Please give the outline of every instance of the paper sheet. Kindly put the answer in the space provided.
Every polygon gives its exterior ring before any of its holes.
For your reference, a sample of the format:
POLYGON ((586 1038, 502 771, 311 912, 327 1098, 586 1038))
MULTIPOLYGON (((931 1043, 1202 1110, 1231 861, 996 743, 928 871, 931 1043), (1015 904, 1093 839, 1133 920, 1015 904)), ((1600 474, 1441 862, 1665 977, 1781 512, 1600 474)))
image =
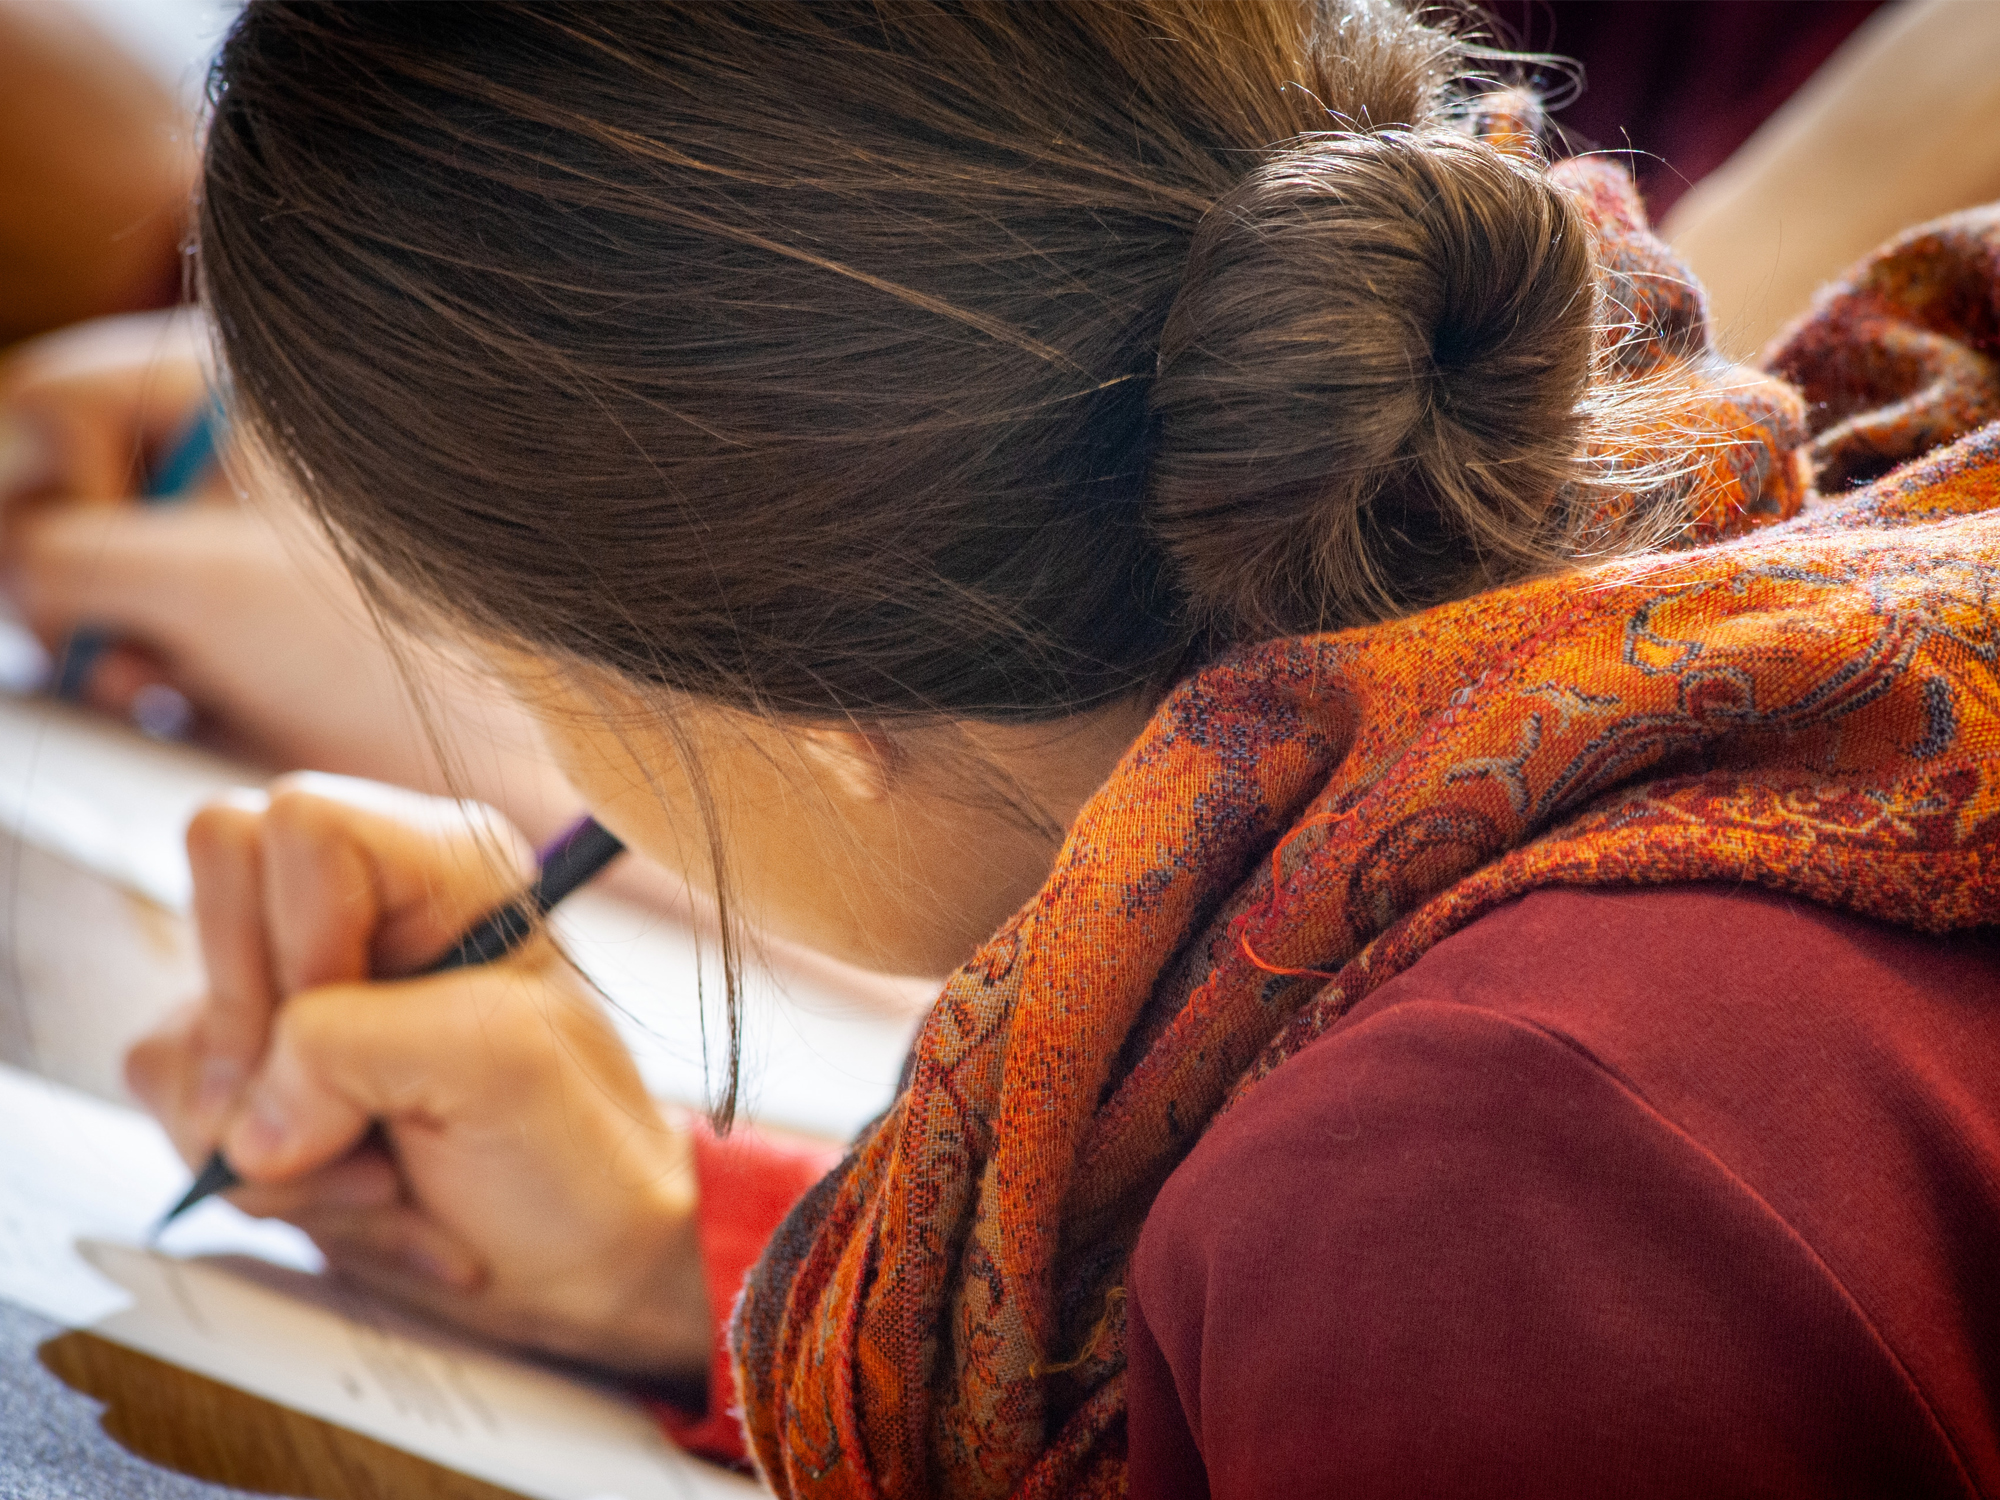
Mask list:
MULTIPOLYGON (((126 1306, 130 1295, 78 1257, 73 1247, 78 1236, 139 1243, 184 1187, 188 1173, 154 1122, 135 1111, 113 1106, 9 1067, 0 1066, 0 1285, 0 1296, 70 1326, 88 1326, 126 1306)), ((300 1271, 318 1271, 321 1258, 303 1234, 276 1222, 252 1220, 218 1199, 194 1209, 173 1231, 172 1248, 181 1255, 241 1253, 300 1271)))
POLYGON ((615 1393, 463 1340, 373 1302, 317 1271, 318 1257, 303 1237, 283 1226, 253 1221, 220 1202, 204 1205, 174 1227, 160 1252, 141 1244, 150 1224, 184 1187, 188 1175, 149 1119, 11 1069, 0 1069, 0 1298, 539 1500, 643 1500, 660 1495, 739 1500, 759 1487, 678 1453, 640 1407, 615 1393))

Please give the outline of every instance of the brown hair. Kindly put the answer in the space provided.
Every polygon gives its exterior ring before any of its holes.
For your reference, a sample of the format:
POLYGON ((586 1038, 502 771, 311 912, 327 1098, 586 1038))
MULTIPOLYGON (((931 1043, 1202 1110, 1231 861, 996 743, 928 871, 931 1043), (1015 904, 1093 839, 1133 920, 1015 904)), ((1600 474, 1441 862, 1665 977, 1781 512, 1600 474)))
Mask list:
POLYGON ((1204 218, 1160 346, 1152 514, 1193 602, 1229 629, 1279 634, 1464 595, 1546 561, 1569 519, 1563 502, 1575 493, 1594 325, 1589 236, 1575 207, 1531 166, 1453 131, 1390 131, 1324 137, 1288 150, 1250 173, 1204 218))
POLYGON ((1168 682, 1204 652, 1246 637, 1366 621, 1544 565, 1572 543, 1595 315, 1588 236, 1576 209, 1538 170, 1451 129, 1480 51, 1391 0, 1087 0, 1083 3, 302 4, 252 0, 218 62, 200 217, 200 273, 244 420, 293 477, 373 594, 440 610, 482 636, 744 709, 815 719, 1052 719, 1168 682))
POLYGON ((1444 129, 1467 65, 1460 41, 1386 0, 1297 3, 336 5, 256 2, 241 17, 219 63, 200 223, 201 273, 240 402, 377 592, 408 592, 491 637, 608 667, 624 678, 788 715, 1050 718, 1162 681, 1203 641, 1353 622, 1473 586, 1550 551, 1590 356, 1589 248, 1574 208, 1533 169, 1444 129))

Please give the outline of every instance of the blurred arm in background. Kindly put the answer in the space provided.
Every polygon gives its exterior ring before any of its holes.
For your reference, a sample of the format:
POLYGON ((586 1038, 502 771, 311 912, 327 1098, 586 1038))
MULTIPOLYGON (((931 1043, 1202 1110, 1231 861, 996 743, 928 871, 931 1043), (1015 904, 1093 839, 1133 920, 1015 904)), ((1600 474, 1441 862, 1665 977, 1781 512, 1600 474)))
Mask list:
POLYGON ((162 82, 75 7, 46 0, 0 0, 0 345, 84 318, 169 305, 180 297, 180 243, 197 162, 189 120, 162 82))

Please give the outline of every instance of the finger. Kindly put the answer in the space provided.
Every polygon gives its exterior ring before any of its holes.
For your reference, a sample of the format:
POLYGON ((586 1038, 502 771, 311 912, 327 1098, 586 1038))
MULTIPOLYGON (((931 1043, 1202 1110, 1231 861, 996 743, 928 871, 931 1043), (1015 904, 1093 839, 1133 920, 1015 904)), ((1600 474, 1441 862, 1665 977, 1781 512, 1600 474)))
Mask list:
POLYGON ((480 1256, 422 1212, 404 1204, 384 1209, 354 1210, 333 1209, 306 1213, 292 1220, 314 1240, 335 1270, 399 1299, 434 1307, 441 1294, 455 1301, 477 1293, 489 1278, 489 1268, 480 1256))
POLYGON ((29 401, 58 390, 93 394, 94 400, 146 408, 195 400, 209 384, 205 354, 209 330, 200 312, 184 307, 165 311, 104 317, 74 324, 16 344, 0 362, 0 401, 29 401))
POLYGON ((190 626, 212 608, 217 579, 269 565, 260 549, 266 542, 232 510, 212 506, 152 508, 123 503, 37 505, 22 512, 8 528, 0 558, 5 585, 20 614, 51 644, 82 623, 105 626, 147 642, 170 657, 190 626))
POLYGON ((199 1013, 198 1045, 203 1056, 191 1108, 204 1120, 213 1124, 234 1101, 264 1053, 272 1011, 280 993, 275 984, 271 946, 264 908, 264 811, 260 794, 242 793, 204 807, 189 824, 187 846, 194 887, 194 917, 209 981, 209 994, 199 1013))
POLYGON ((211 1151, 215 1137, 214 1124, 195 1119, 192 1102, 201 1059, 199 1033, 201 1005, 191 1003, 172 1014, 156 1029, 132 1045, 125 1056, 124 1075, 127 1088, 160 1123, 180 1156, 192 1167, 211 1151))
POLYGON ((299 1223, 305 1218, 325 1213, 346 1213, 389 1208, 404 1201, 404 1188, 395 1163, 383 1150, 364 1147, 320 1170, 290 1182, 247 1186, 230 1191, 229 1200, 247 1214, 299 1223))
POLYGON ((560 1110, 562 1091, 575 1080, 629 1103, 635 1118, 658 1124, 630 1058, 596 1004, 568 983, 559 958, 546 949, 507 963, 400 982, 333 986, 292 995, 277 1015, 267 1059, 222 1138, 228 1155, 249 1182, 286 1181, 314 1170, 351 1150, 378 1116, 393 1130, 532 1130, 536 1111, 560 1110))
POLYGON ((53 645, 83 623, 110 627, 123 634, 150 636, 172 628, 172 614, 179 588, 171 575, 176 565, 173 537, 162 532, 184 518, 176 513, 146 511, 133 506, 95 503, 36 507, 21 514, 8 529, 4 557, 6 588, 20 614, 44 641, 53 645))
POLYGON ((53 446, 42 426, 15 412, 0 411, 0 507, 18 497, 45 491, 56 483, 59 471, 53 446))
POLYGON ((279 883, 270 887, 275 926, 301 929, 294 989, 368 976, 416 972, 449 948, 468 926, 520 893, 533 878, 533 851, 504 818, 485 806, 422 795, 354 779, 306 773, 283 778, 272 787, 274 817, 265 835, 279 883), (356 969, 355 918, 367 918, 366 961, 356 969), (315 915, 342 930, 307 939, 302 934, 315 915), (366 881, 367 897, 338 884, 366 881))
POLYGON ((264 827, 263 903, 269 925, 276 982, 282 995, 331 983, 368 979, 380 913, 374 873, 350 808, 282 782, 274 786, 264 827))
MULTIPOLYGON (((0 364, 0 398, 10 425, 31 430, 48 455, 35 488, 107 496, 133 493, 141 479, 143 455, 159 452, 182 432, 206 398, 208 383, 199 351, 200 329, 192 317, 100 319, 23 345, 0 364)), ((26 492, 29 486, 16 483, 8 493, 26 492)))
POLYGON ((138 494, 143 482, 146 435, 135 428, 129 413, 95 409, 94 403, 80 406, 59 399, 10 402, 6 415, 10 447, 16 455, 0 503, 16 504, 29 499, 63 495, 120 497, 138 494))
POLYGON ((143 493, 154 457, 168 450, 199 405, 193 402, 170 418, 157 408, 140 410, 121 400, 105 401, 92 391, 78 395, 57 386, 9 402, 5 414, 11 445, 21 453, 0 500, 8 505, 56 497, 125 498, 143 493))

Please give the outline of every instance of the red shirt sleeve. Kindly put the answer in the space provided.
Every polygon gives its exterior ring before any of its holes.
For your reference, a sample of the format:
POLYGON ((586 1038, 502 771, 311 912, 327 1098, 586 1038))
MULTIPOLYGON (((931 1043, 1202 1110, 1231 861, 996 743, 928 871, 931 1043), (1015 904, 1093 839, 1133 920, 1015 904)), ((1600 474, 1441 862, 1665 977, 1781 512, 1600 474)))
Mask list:
POLYGON ((1548 897, 1474 926, 1277 1071, 1213 1126, 1155 1200, 1130 1269, 1127 1393, 1134 1499, 1334 1494, 1369 1500, 1399 1497, 1971 1496, 1994 1443, 1992 1352, 2000 1295, 1968 1269, 1990 1255, 2000 1221, 2000 1099, 1990 1082, 2000 1039, 1993 953, 1697 891, 1684 896, 1548 897))
POLYGON ((704 1119, 689 1117, 695 1140, 695 1165, 698 1191, 697 1230, 705 1280, 714 1324, 707 1410, 696 1412, 658 1401, 651 1403, 666 1433, 683 1448, 716 1462, 741 1466, 748 1458, 727 1346, 727 1328, 746 1276, 776 1229, 800 1197, 841 1160, 841 1148, 817 1142, 777 1137, 752 1128, 738 1128, 727 1138, 718 1138, 704 1119))

